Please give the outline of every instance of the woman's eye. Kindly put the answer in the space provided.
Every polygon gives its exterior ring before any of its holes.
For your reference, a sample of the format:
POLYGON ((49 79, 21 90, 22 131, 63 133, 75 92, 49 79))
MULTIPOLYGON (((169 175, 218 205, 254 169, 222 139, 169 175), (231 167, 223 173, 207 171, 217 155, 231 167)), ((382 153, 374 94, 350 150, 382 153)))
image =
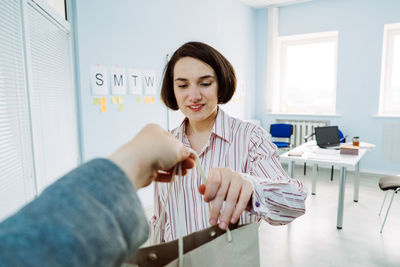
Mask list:
POLYGON ((201 86, 203 86, 207 87, 211 85, 211 83, 201 83, 201 86))
POLYGON ((186 88, 188 86, 185 84, 181 84, 183 85, 178 85, 179 88, 186 88))

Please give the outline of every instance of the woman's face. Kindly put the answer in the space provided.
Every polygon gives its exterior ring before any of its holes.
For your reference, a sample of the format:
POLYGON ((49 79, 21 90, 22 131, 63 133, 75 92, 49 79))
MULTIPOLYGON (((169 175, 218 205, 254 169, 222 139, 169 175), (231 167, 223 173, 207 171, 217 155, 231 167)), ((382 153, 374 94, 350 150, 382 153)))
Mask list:
POLYGON ((218 101, 218 84, 215 72, 209 65, 197 59, 189 57, 183 57, 176 62, 173 73, 174 87, 174 91, 178 106, 182 113, 188 118, 190 122, 197 122, 195 123, 206 121, 216 113, 218 101))

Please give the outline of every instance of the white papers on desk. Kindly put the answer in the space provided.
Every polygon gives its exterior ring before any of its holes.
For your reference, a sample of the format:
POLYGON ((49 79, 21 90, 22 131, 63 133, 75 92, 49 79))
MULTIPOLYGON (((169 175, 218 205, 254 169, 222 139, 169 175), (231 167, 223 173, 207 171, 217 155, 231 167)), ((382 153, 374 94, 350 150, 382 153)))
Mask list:
POLYGON ((374 144, 364 142, 360 142, 359 146, 361 147, 359 148, 363 148, 372 149, 376 147, 376 145, 374 144))
POLYGON ((301 157, 303 154, 303 152, 301 151, 289 151, 288 153, 288 157, 289 156, 301 157))
POLYGON ((336 149, 328 149, 316 147, 315 146, 312 150, 313 153, 320 155, 338 155, 340 154, 340 150, 336 149))
POLYGON ((312 153, 308 153, 306 157, 309 159, 326 160, 338 160, 340 159, 340 155, 338 153, 337 155, 333 154, 322 154, 312 153))
POLYGON ((312 152, 307 153, 306 157, 310 159, 331 160, 339 160, 340 156, 340 152, 339 150, 323 149, 318 147, 314 147, 312 150, 312 152))
MULTIPOLYGON (((370 149, 374 149, 376 146, 377 145, 365 142, 360 142, 359 145, 360 148, 370 149)), ((345 143, 348 145, 352 145, 352 142, 347 142, 349 143, 345 143)))

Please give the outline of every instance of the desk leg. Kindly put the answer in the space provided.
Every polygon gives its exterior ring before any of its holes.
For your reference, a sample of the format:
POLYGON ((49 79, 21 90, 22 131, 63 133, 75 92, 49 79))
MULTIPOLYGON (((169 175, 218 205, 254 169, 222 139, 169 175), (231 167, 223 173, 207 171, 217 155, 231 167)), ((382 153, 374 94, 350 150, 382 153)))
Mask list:
POLYGON ((317 164, 313 164, 312 171, 313 171, 312 184, 312 195, 315 195, 316 193, 317 172, 317 164))
POLYGON ((294 170, 294 161, 290 160, 292 161, 289 161, 288 166, 288 174, 290 178, 293 178, 294 170))
POLYGON ((355 167, 354 188, 354 192, 353 196, 354 202, 358 202, 359 197, 359 193, 360 175, 360 162, 358 162, 355 167))
POLYGON ((338 208, 337 219, 337 229, 342 229, 343 221, 344 204, 345 186, 346 181, 347 169, 346 167, 341 167, 340 170, 339 190, 338 208))

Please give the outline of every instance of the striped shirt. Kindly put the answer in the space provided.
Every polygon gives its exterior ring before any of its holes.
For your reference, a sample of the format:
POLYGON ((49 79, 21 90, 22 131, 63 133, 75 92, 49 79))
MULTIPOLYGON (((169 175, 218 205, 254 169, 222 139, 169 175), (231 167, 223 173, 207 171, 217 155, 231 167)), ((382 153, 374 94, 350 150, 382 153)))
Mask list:
MULTIPOLYGON (((209 139, 198 156, 206 174, 213 168, 220 168, 227 167, 241 174, 253 184, 252 207, 243 212, 238 223, 242 224, 257 221, 263 219, 274 225, 281 225, 286 224, 305 213, 305 199, 307 195, 307 189, 300 181, 288 177, 281 165, 277 148, 269 139, 269 134, 262 128, 251 123, 230 117, 219 108, 215 123, 209 139)), ((179 213, 184 216, 185 223, 182 235, 186 235, 209 227, 209 212, 208 205, 198 191, 198 186, 203 182, 197 170, 193 169, 189 171, 182 181, 183 204, 184 210, 179 213)), ((171 195, 167 204, 165 216, 160 225, 160 234, 157 243, 172 241, 178 238, 177 232, 179 223, 178 217, 178 179, 172 185, 171 195)), ((158 223, 162 207, 168 192, 168 183, 155 183, 154 215, 151 222, 153 234, 158 223)), ((191 147, 186 132, 187 117, 181 125, 173 130, 172 134, 187 146, 191 147)))

